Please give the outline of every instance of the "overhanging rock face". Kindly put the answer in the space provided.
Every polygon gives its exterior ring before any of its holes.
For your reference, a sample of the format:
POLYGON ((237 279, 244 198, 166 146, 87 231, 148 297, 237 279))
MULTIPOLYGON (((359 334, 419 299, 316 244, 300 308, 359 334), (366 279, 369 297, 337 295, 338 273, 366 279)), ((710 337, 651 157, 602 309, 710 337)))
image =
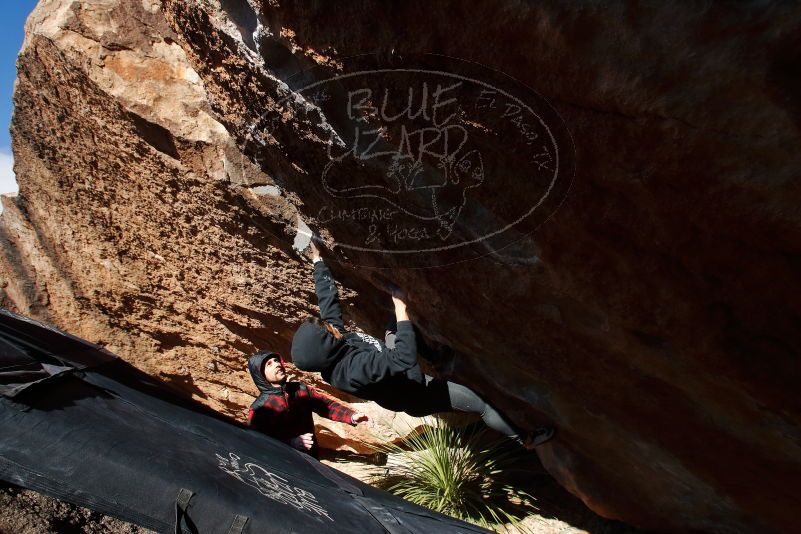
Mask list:
POLYGON ((801 458, 799 447, 799 210, 799 10, 790 8, 587 5, 408 3, 402 6, 175 0, 159 2, 48 3, 21 56, 13 133, 21 196, 3 214, 5 301, 134 359, 137 352, 163 354, 162 359, 136 362, 146 370, 171 377, 214 406, 234 411, 249 402, 243 370, 233 362, 261 343, 285 349, 294 325, 310 308, 308 270, 291 251, 298 214, 327 241, 333 271, 347 286, 346 308, 358 324, 380 332, 388 312, 383 290, 393 284, 405 290, 416 321, 429 337, 453 345, 457 357, 440 367, 475 388, 521 425, 557 424, 558 438, 538 452, 549 471, 597 512, 642 526, 670 530, 736 532, 796 530, 801 458), (402 113, 428 83, 428 114, 402 113), (206 370, 208 359, 237 370, 228 374, 206 370), (457 74, 466 83, 435 96, 457 74), (382 75, 329 81, 355 71, 382 75), (503 95, 492 109, 484 89, 503 95))
MULTIPOLYGON (((290 103, 282 90, 296 72, 322 64, 332 76, 347 71, 347 57, 361 53, 406 54, 432 52, 471 60, 503 71, 546 97, 563 118, 575 142, 575 181, 560 210, 527 239, 482 259, 415 271, 390 258, 380 275, 405 289, 427 332, 451 343, 456 349, 455 375, 479 389, 521 422, 555 421, 561 437, 540 453, 550 470, 597 511, 646 526, 709 530, 790 529, 794 524, 791 487, 798 486, 797 408, 799 288, 797 276, 798 230, 798 88, 789 66, 798 54, 798 12, 684 9, 676 5, 650 9, 623 6, 526 6, 517 4, 411 3, 391 9, 377 2, 349 6, 222 2, 222 11, 205 2, 165 2, 165 13, 202 79, 221 121, 261 168, 304 201, 300 209, 310 222, 329 229, 336 244, 360 240, 359 224, 323 224, 316 218, 332 196, 320 187, 320 169, 325 170, 326 126, 336 129, 337 119, 303 107, 319 103, 304 93, 290 103), (261 148, 250 146, 254 130, 266 132, 261 148)), ((352 166, 345 171, 354 187, 374 184, 372 169, 352 166)), ((528 196, 530 168, 520 168, 512 195, 528 196)), ((474 201, 490 209, 503 203, 476 189, 474 201)), ((404 110, 406 93, 390 93, 390 108, 404 110)), ((482 146, 508 151, 508 134, 482 146)), ((370 263, 352 250, 347 258, 357 264, 370 263)))

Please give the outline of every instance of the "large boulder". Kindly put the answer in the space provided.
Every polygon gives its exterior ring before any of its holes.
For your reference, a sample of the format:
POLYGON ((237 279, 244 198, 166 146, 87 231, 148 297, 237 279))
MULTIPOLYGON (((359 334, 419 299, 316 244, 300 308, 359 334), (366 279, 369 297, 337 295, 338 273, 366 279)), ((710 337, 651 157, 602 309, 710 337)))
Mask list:
MULTIPOLYGON (((450 343, 455 356, 434 366, 484 395, 522 426, 558 425, 558 438, 538 451, 549 472, 599 514, 659 530, 732 532, 795 531, 801 467, 798 395, 801 303, 799 217, 800 9, 787 4, 489 3, 281 3, 270 0, 194 0, 78 2, 53 0, 36 8, 20 58, 13 133, 20 197, 5 200, 2 219, 4 302, 105 345, 217 407, 239 414, 252 397, 242 363, 248 350, 266 345, 286 351, 294 325, 313 308, 308 265, 291 249, 299 219, 323 236, 332 270, 343 283, 346 318, 378 334, 389 312, 386 291, 395 285, 406 292, 413 317, 430 341, 450 343), (354 122, 379 127, 379 107, 368 101, 348 117, 348 82, 333 86, 330 97, 305 91, 308 85, 350 73, 366 60, 371 72, 449 68, 530 104, 564 157, 549 163, 559 182, 540 210, 516 219, 520 206, 538 206, 548 188, 538 159, 521 162, 520 128, 465 107, 449 123, 470 133, 484 160, 481 180, 434 198, 410 186, 413 169, 397 158, 368 165, 339 151, 333 176, 331 146, 348 147, 354 122), (408 248, 386 223, 375 242, 364 238, 391 202, 428 232, 408 248), (367 202, 349 192, 385 190, 393 183, 409 194, 401 200, 376 194, 367 202)), ((369 81, 407 89, 419 79, 382 77, 369 81)), ((441 178, 455 161, 444 157, 445 167, 425 166, 425 178, 441 178)), ((404 109, 406 92, 389 92, 388 109, 404 109)))
MULTIPOLYGON (((287 353, 293 331, 302 318, 316 312, 311 264, 291 248, 296 235, 297 211, 268 176, 246 161, 228 133, 212 114, 203 85, 166 21, 159 2, 116 0, 80 3, 68 0, 40 2, 26 23, 26 37, 19 56, 12 138, 20 195, 4 195, 0 227, 0 304, 21 313, 48 322, 99 344, 200 401, 242 422, 257 392, 247 372, 246 358, 257 349, 269 348, 287 353)), ((373 444, 396 440, 420 423, 397 424, 394 414, 371 403, 353 405, 376 416, 377 426, 366 430, 319 418, 315 419, 322 446, 365 455, 373 444)), ((344 396, 312 375, 291 369, 292 377, 310 382, 346 403, 360 400, 344 396)), ((371 310, 352 306, 357 293, 344 289, 343 298, 348 318, 371 310)))

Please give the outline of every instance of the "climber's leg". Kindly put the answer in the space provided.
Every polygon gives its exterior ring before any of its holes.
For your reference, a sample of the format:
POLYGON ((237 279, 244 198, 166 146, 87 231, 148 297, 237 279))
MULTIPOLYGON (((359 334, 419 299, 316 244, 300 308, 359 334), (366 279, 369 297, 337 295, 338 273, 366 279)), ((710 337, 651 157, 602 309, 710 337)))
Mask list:
POLYGON ((454 410, 479 414, 486 425, 491 428, 513 439, 521 441, 525 438, 525 433, 520 430, 507 420, 493 407, 472 390, 462 385, 448 381, 447 386, 451 405, 454 410))
POLYGON ((528 449, 546 442, 554 436, 554 427, 542 427, 530 432, 522 431, 504 417, 491 405, 484 400, 476 393, 465 386, 448 381, 447 385, 452 409, 460 411, 478 413, 487 426, 516 441, 528 449))
POLYGON ((449 393, 446 381, 435 379, 428 375, 421 375, 422 379, 418 381, 407 378, 405 382, 407 386, 405 389, 402 401, 403 407, 402 411, 414 417, 423 417, 439 413, 453 411, 451 406, 449 393))
POLYGON ((387 330, 385 334, 385 345, 390 349, 394 349, 395 345, 396 336, 396 332, 387 330))
POLYGON ((420 417, 442 412, 459 411, 479 414, 486 425, 504 435, 521 442, 525 439, 526 435, 503 417, 490 405, 474 392, 468 388, 459 384, 425 375, 425 385, 413 394, 406 396, 404 411, 410 415, 420 417))
MULTIPOLYGON (((486 425, 530 449, 551 439, 556 431, 553 427, 543 427, 527 432, 518 428, 505 418, 493 407, 472 390, 462 385, 424 375, 424 388, 408 396, 407 405, 404 410, 407 414, 419 417, 453 410, 479 414, 486 425)), ((418 336, 418 353, 431 360, 449 350, 452 357, 452 348, 445 346, 439 349, 434 349, 427 345, 422 336, 418 336)), ((396 323, 390 320, 385 332, 385 343, 388 348, 394 348, 396 323)), ((418 364, 413 372, 420 373, 418 364)), ((416 375, 408 377, 419 381, 416 375)))
POLYGON ((385 344, 390 348, 394 348, 394 344, 395 336, 397 329, 397 321, 396 316, 392 315, 387 324, 385 328, 385 344), (391 339, 391 347, 390 344, 390 337, 391 339))
POLYGON ((420 384, 406 379, 402 399, 397 399, 402 406, 402 411, 415 417, 422 417, 442 412, 459 411, 479 414, 486 425, 519 443, 526 448, 530 449, 551 439, 555 433, 553 427, 544 427, 528 432, 519 429, 499 413, 495 408, 485 401, 477 393, 462 385, 425 375, 425 384, 420 384))

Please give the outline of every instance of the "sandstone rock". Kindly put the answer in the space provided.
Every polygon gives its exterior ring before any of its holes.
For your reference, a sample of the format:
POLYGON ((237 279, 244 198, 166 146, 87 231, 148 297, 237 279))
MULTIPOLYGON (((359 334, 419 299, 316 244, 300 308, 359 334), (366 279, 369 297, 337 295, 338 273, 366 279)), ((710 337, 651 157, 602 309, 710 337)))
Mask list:
MULTIPOLYGON (((257 392, 246 370, 246 358, 257 349, 273 347, 286 353, 296 323, 315 310, 310 266, 291 249, 298 213, 264 173, 248 165, 223 126, 212 115, 204 89, 160 10, 160 2, 110 1, 83 3, 54 0, 40 4, 28 20, 26 38, 20 55, 13 132, 16 170, 23 188, 19 195, 4 195, 0 239, 4 253, 0 260, 0 297, 4 306, 55 324, 72 333, 101 344, 145 370, 242 423, 257 392)), ((324 446, 357 452, 368 451, 350 426, 323 420, 319 424, 324 446)), ((379 424, 373 433, 397 438, 397 431, 379 424)), ((342 291, 346 306, 354 297, 354 291, 342 291)), ((296 380, 307 376, 293 369, 296 380)))
POLYGON ((164 19, 159 3, 106 1, 83 4, 56 0, 40 3, 28 21, 26 38, 19 60, 20 73, 16 88, 13 142, 22 189, 16 199, 5 198, 2 236, 7 254, 3 256, 4 303, 27 314, 50 321, 70 331, 104 345, 148 371, 157 374, 218 409, 238 417, 253 394, 244 365, 246 353, 256 347, 286 343, 292 331, 291 324, 308 306, 308 270, 267 241, 256 227, 267 223, 261 215, 244 211, 237 204, 250 183, 270 183, 269 178, 253 169, 242 171, 236 148, 223 126, 211 114, 204 89, 164 19), (201 364, 216 350, 224 361, 219 373, 201 364), (228 395, 215 395, 226 387, 228 395))
MULTIPOLYGON (((644 527, 675 531, 796 531, 800 468, 797 354, 799 350, 799 160, 798 7, 787 5, 580 4, 463 3, 345 4, 194 0, 73 2, 42 1, 29 22, 16 88, 13 144, 20 194, 5 200, 0 226, 3 303, 98 342, 219 409, 240 417, 254 393, 243 366, 247 352, 268 345, 286 352, 294 325, 313 309, 309 268, 292 248, 299 219, 325 237, 334 274, 343 282, 347 320, 379 334, 389 311, 385 289, 394 285, 407 291, 414 319, 432 340, 452 343, 457 357, 438 365, 478 391, 523 426, 557 423, 558 439, 538 451, 548 471, 598 513, 644 527), (427 51, 474 61, 507 74, 543 96, 563 120, 575 147, 575 176, 561 206, 549 220, 518 229, 512 247, 488 247, 480 259, 415 270, 393 256, 376 266, 374 255, 341 247, 358 239, 358 224, 319 217, 332 198, 320 185, 318 172, 327 164, 327 136, 341 124, 291 85, 297 72, 344 73, 351 55, 373 51, 390 58, 427 51), (218 372, 204 365, 214 354, 218 372)), ((470 131, 487 130, 481 147, 506 156, 506 193, 470 194, 470 207, 492 223, 538 186, 507 166, 519 155, 504 153, 511 130, 497 132, 476 120, 470 131)), ((372 170, 353 167, 346 173, 357 187, 372 184, 372 170)), ((456 226, 453 238, 463 238, 474 229, 456 226)))
MULTIPOLYGON (((438 269, 382 271, 382 275, 406 290, 427 334, 452 342, 458 355, 453 374, 485 393, 521 423, 557 422, 561 437, 540 453, 550 471, 598 512, 649 527, 726 531, 796 529, 791 494, 777 488, 796 487, 799 466, 797 401, 793 392, 799 369, 793 364, 798 348, 797 216, 798 188, 791 184, 799 164, 796 85, 791 65, 798 52, 798 9, 711 5, 695 10, 675 4, 636 8, 619 2, 605 7, 458 3, 349 6, 227 2, 247 12, 262 41, 256 49, 240 34, 215 23, 226 14, 208 4, 167 1, 164 10, 213 99, 218 117, 243 146, 253 137, 246 127, 277 113, 284 80, 299 69, 322 64, 333 74, 347 56, 368 51, 431 52, 469 58, 507 73, 549 98, 568 126, 576 146, 576 175, 568 198, 554 217, 514 251, 438 269), (223 77, 216 58, 227 58, 223 77)), ((280 186, 304 199, 301 211, 311 226, 327 199, 304 173, 314 174, 325 157, 319 124, 299 106, 288 105, 273 123, 265 147, 251 153, 280 178, 280 186)), ((336 243, 347 242, 352 226, 327 225, 336 243)))

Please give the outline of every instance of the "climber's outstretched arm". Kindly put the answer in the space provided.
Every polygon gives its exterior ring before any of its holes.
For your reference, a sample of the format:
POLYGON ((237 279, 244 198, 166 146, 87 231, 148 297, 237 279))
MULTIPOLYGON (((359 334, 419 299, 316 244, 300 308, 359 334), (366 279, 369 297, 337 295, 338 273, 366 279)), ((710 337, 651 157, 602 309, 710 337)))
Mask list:
POLYGON ((312 259, 314 266, 314 270, 315 290, 320 309, 320 318, 334 326, 341 332, 345 332, 344 323, 342 316, 342 310, 339 301, 336 283, 332 276, 330 271, 323 261, 320 255, 319 250, 314 243, 314 237, 310 244, 312 259))

